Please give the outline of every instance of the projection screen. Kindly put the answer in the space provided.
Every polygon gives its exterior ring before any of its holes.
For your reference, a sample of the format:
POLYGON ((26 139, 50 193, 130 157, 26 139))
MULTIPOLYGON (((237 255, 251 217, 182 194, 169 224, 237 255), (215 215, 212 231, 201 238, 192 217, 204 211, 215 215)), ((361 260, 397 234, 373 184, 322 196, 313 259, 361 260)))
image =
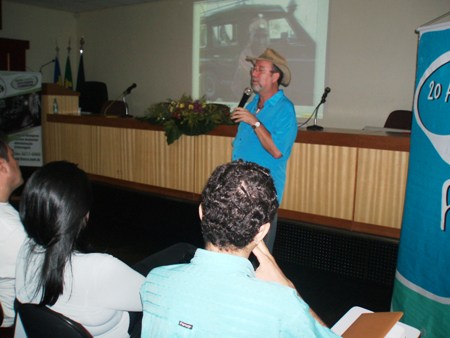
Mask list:
POLYGON ((192 95, 197 98, 205 95, 208 101, 225 103, 232 107, 237 105, 245 88, 250 86, 250 63, 245 61, 245 56, 258 56, 268 47, 275 49, 287 59, 292 75, 291 84, 287 87, 281 87, 296 106, 297 117, 308 117, 319 102, 325 87, 326 50, 329 0, 280 0, 276 1, 258 0, 211 0, 195 2, 193 10, 193 66, 192 95))

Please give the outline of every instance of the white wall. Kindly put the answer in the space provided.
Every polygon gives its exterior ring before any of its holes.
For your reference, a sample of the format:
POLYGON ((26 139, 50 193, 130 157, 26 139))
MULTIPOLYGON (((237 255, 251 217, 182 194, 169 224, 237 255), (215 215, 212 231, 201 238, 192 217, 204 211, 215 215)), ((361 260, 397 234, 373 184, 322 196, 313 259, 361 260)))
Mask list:
MULTIPOLYGON (((74 62, 78 52, 78 43, 79 39, 76 37, 77 27, 77 22, 74 14, 58 11, 46 9, 3 1, 2 6, 3 13, 2 18, 2 28, 0 31, 0 37, 30 41, 30 47, 26 54, 27 68, 28 71, 39 71, 40 67, 47 62, 55 58, 56 52, 56 43, 58 43, 60 50, 59 54, 60 56, 61 67, 64 68, 67 55, 68 42, 70 37, 72 47, 71 56, 71 60, 73 71, 77 70, 78 64, 74 62)), ((42 69, 44 82, 52 82, 54 65, 48 65, 42 69)))
MULTIPOLYGON (((127 98, 132 115, 141 115, 153 103, 191 92, 192 0, 166 0, 145 4, 84 13, 76 16, 69 13, 36 8, 3 1, 3 28, 0 32, 2 37, 30 40, 31 47, 27 54, 27 66, 33 70, 38 70, 40 65, 53 58, 56 40, 60 43, 62 72, 65 64, 67 41, 72 36, 72 70, 75 81, 78 67, 77 47, 80 35, 86 39, 84 59, 86 79, 107 82, 110 99, 119 96, 123 90, 133 83, 137 83, 137 88, 127 98)), ((414 32, 417 27, 449 11, 448 0, 377 0, 330 0, 327 78, 327 84, 332 90, 328 97, 324 112, 324 119, 318 123, 326 127, 362 129, 365 125, 382 126, 389 112, 395 109, 411 109, 414 89, 417 43, 418 35, 414 32)), ((44 70, 44 82, 52 81, 52 65, 44 70)))
POLYGON ((416 28, 445 13, 450 9, 449 0, 379 0, 375 1, 365 0, 353 0, 335 1, 331 0, 330 13, 327 75, 329 86, 333 89, 328 98, 322 126, 361 128, 367 125, 382 126, 389 112, 396 109, 412 109, 416 64, 418 36, 415 32, 416 28))
POLYGON ((137 88, 126 98, 132 115, 141 115, 152 103, 172 98, 178 98, 184 93, 191 94, 192 54, 192 3, 188 1, 169 0, 148 4, 122 7, 118 8, 81 14, 79 18, 79 26, 80 34, 86 38, 86 51, 84 56, 86 75, 87 79, 103 81, 107 83, 110 98, 116 98, 129 86, 133 83, 137 83, 137 88))

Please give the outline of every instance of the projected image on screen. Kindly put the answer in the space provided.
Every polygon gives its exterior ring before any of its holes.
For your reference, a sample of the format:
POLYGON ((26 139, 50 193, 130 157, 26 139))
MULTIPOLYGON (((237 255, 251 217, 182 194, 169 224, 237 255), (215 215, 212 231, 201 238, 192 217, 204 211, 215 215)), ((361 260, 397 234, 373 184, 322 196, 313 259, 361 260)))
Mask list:
POLYGON ((258 56, 268 47, 275 49, 287 59, 292 75, 291 84, 287 88, 281 87, 296 106, 298 116, 312 111, 322 94, 324 86, 325 51, 328 14, 328 0, 288 0, 270 1, 259 0, 212 1, 198 1, 194 6, 194 79, 193 83, 194 95, 201 96, 205 95, 207 100, 232 104, 239 101, 245 88, 250 86, 250 71, 251 63, 245 61, 246 56, 258 56))

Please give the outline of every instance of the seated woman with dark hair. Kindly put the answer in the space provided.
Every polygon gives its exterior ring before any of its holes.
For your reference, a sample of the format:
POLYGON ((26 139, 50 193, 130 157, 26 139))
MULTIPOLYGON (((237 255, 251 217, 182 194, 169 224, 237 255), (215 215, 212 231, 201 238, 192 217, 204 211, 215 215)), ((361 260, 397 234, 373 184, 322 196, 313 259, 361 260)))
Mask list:
MULTIPOLYGON (((34 303, 46 305, 83 325, 94 336, 117 338, 128 337, 136 325, 134 332, 139 331, 134 312, 142 312, 142 306, 139 291, 149 270, 155 266, 151 256, 141 266, 148 267, 139 273, 111 255, 100 253, 82 253, 79 248, 79 234, 87 224, 92 201, 91 185, 86 173, 72 163, 61 161, 50 163, 37 170, 29 179, 23 191, 20 207, 20 216, 29 238, 22 247, 18 257, 16 272, 16 284, 17 298, 20 303, 34 303)), ((194 247, 184 243, 166 249, 165 254, 155 254, 157 265, 173 264, 182 261, 189 261, 195 251, 194 247)))

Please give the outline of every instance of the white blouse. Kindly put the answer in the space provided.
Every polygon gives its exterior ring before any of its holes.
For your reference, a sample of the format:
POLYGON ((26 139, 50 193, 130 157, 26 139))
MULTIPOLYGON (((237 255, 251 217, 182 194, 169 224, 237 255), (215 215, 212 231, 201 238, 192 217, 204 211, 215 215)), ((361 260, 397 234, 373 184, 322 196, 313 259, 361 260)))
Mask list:
POLYGON ((20 220, 18 212, 13 206, 8 203, 0 202, 0 300, 4 313, 4 319, 1 327, 13 326, 15 316, 14 307, 14 301, 16 297, 15 292, 15 278, 16 262, 18 253, 27 236, 20 220))
MULTIPOLYGON (((128 338, 129 316, 128 311, 143 311, 139 293, 140 288, 146 278, 132 269, 127 265, 111 255, 98 253, 83 254, 79 253, 74 253, 70 264, 66 266, 64 277, 64 289, 63 293, 51 308, 80 323, 95 337, 110 338, 128 338)), ((18 300, 22 303, 39 303, 43 291, 36 292, 38 270, 42 265, 44 254, 35 252, 29 257, 29 242, 26 242, 20 250, 16 273, 16 292, 18 300)))

